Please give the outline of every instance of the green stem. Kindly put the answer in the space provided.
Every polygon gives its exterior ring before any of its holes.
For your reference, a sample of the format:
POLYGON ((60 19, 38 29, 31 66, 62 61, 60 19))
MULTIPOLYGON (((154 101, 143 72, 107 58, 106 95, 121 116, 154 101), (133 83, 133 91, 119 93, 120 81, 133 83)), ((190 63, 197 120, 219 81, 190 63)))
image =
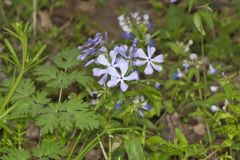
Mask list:
POLYGON ((37 0, 33 0, 33 11, 32 15, 33 21, 33 36, 35 37, 37 33, 37 0))
POLYGON ((77 138, 77 139, 68 157, 67 160, 71 160, 70 159, 75 149, 81 138, 83 134, 83 131, 82 131, 77 138))
POLYGON ((204 81, 204 100, 206 100, 207 86, 207 82, 206 67, 205 56, 204 47, 203 40, 203 36, 201 36, 201 48, 203 63, 203 67, 204 81))
POLYGON ((101 140, 100 139, 99 143, 104 156, 105 160, 108 160, 107 155, 101 140))
MULTIPOLYGON (((113 132, 122 131, 131 130, 134 128, 111 128, 109 129, 105 129, 107 130, 103 131, 95 138, 90 142, 88 144, 84 149, 82 149, 75 159, 76 160, 82 160, 87 153, 95 146, 99 143, 101 137, 108 132, 113 132)), ((139 128, 135 128, 138 129, 139 131, 139 128)))
POLYGON ((112 154, 112 147, 111 134, 108 135, 109 141, 109 153, 108 160, 111 160, 112 154))
MULTIPOLYGON (((203 66, 204 82, 204 101, 205 101, 207 97, 206 98, 207 94, 207 78, 206 67, 205 56, 204 47, 203 36, 201 36, 201 49, 203 62, 203 66)), ((210 151, 213 152, 212 147, 212 140, 209 126, 206 120, 205 125, 207 130, 208 140, 209 138, 210 151)), ((207 112, 204 108, 205 113, 207 112)))
POLYGON ((100 139, 100 137, 104 135, 105 133, 105 131, 102 131, 104 132, 100 132, 102 133, 100 134, 89 143, 88 144, 78 155, 75 159, 76 160, 82 160, 87 153, 95 146, 96 146, 96 145, 100 139))
POLYGON ((8 94, 4 100, 0 107, 0 113, 1 115, 7 105, 11 99, 11 98, 20 82, 23 76, 24 72, 24 70, 22 69, 19 74, 16 80, 8 93, 8 94))
POLYGON ((0 116, 0 119, 2 119, 10 112, 15 108, 17 107, 19 103, 16 103, 12 106, 5 112, 0 116))

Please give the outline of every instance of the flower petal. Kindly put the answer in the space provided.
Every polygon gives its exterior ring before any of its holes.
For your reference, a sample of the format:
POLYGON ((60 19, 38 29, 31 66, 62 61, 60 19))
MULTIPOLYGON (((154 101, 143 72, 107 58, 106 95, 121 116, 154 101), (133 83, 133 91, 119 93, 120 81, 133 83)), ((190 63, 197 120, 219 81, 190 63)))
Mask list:
POLYGON ((145 60, 137 60, 132 63, 136 66, 141 66, 145 64, 146 63, 148 62, 145 60))
POLYGON ((110 55, 112 62, 111 60, 111 65, 114 65, 116 63, 116 59, 117 53, 113 50, 110 51, 110 55))
POLYGON ((120 77, 120 75, 114 67, 108 67, 108 74, 110 74, 112 76, 116 77, 120 77))
POLYGON ((108 74, 106 74, 97 82, 101 85, 105 84, 106 80, 107 82, 108 74))
POLYGON ((136 53, 136 57, 145 58, 143 59, 148 59, 148 58, 143 50, 144 49, 138 48, 140 49, 137 49, 136 53))
POLYGON ((123 81, 121 81, 120 87, 123 92, 124 92, 128 89, 128 85, 123 81))
POLYGON ((127 55, 126 54, 128 47, 127 45, 121 45, 118 49, 118 53, 125 58, 126 58, 127 55))
POLYGON ((121 76, 124 77, 124 75, 125 75, 127 71, 129 66, 128 62, 122 59, 122 60, 119 61, 118 64, 115 64, 120 68, 121 72, 121 76))
POLYGON ((94 76, 98 76, 98 77, 104 74, 107 74, 108 73, 108 69, 94 68, 93 70, 93 74, 94 76))
POLYGON ((154 62, 156 62, 160 63, 164 62, 164 59, 162 54, 160 55, 159 55, 155 57, 152 59, 150 59, 154 62))
POLYGON ((139 80, 139 77, 137 71, 132 72, 129 76, 123 78, 123 79, 128 81, 129 80, 139 80))
POLYGON ((98 50, 101 52, 107 52, 107 50, 105 46, 103 46, 98 50))
POLYGON ((149 75, 153 73, 153 71, 152 67, 150 63, 148 63, 144 71, 144 73, 149 75))
POLYGON ((162 66, 152 63, 151 62, 152 67, 157 71, 162 71, 162 66))
POLYGON ((99 55, 97 59, 97 61, 98 63, 103 65, 106 66, 110 66, 110 63, 109 62, 104 55, 99 55))
POLYGON ((148 53, 148 57, 151 58, 153 54, 154 54, 156 49, 154 48, 156 47, 151 47, 149 45, 147 49, 148 53))
POLYGON ((86 67, 95 62, 95 59, 93 59, 89 61, 85 64, 85 68, 86 67))
POLYGON ((113 80, 109 80, 107 83, 108 88, 109 87, 113 87, 117 85, 119 82, 119 80, 117 79, 111 79, 113 80))

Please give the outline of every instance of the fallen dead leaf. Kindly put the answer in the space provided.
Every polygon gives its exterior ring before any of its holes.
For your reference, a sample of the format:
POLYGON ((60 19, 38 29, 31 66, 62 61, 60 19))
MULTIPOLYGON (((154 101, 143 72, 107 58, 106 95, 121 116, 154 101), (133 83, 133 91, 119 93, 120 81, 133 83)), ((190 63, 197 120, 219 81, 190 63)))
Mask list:
POLYGON ((52 27, 52 22, 48 11, 38 11, 38 15, 40 20, 39 19, 40 26, 39 30, 42 31, 49 31, 52 27))
POLYGON ((194 133, 195 133, 202 136, 203 135, 206 133, 205 125, 202 123, 200 123, 198 124, 194 126, 193 125, 193 129, 194 133))

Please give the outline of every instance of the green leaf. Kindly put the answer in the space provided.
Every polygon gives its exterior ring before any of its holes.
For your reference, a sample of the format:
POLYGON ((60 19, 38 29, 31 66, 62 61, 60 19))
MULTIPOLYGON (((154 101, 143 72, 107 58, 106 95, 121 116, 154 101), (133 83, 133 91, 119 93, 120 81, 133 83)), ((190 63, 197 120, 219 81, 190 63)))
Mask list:
POLYGON ((193 16, 193 19, 195 26, 199 32, 203 35, 206 35, 205 31, 204 31, 202 19, 201 15, 197 12, 197 14, 196 12, 193 16))
POLYGON ((21 66, 19 60, 15 51, 13 47, 10 42, 6 39, 4 39, 5 44, 9 50, 12 55, 12 58, 16 66, 19 67, 21 66))
POLYGON ((177 128, 175 130, 177 139, 181 144, 188 145, 188 142, 186 138, 182 132, 177 128))
POLYGON ((73 80, 71 81, 75 81, 77 82, 81 85, 87 88, 89 88, 91 85, 93 81, 93 79, 89 76, 84 73, 78 71, 75 71, 71 72, 69 76, 72 78, 69 78, 73 80))
POLYGON ((94 112, 89 110, 89 104, 84 102, 80 100, 71 99, 71 100, 63 102, 64 103, 54 103, 45 108, 36 120, 36 122, 41 128, 41 133, 44 134, 49 133, 53 133, 54 129, 57 129, 62 128, 66 131, 69 131, 70 129, 74 129, 78 128, 84 130, 89 130, 94 129, 99 127, 99 118, 94 112))
POLYGON ((165 22, 166 20, 166 25, 167 25, 166 27, 170 30, 179 30, 183 25, 185 21, 186 15, 183 10, 182 10, 178 7, 172 5, 168 8, 166 18, 165 22))
POLYGON ((76 49, 66 49, 64 50, 56 55, 57 56, 52 57, 51 59, 58 68, 61 68, 65 70, 65 71, 78 65, 79 63, 78 59, 77 61, 77 56, 79 55, 79 51, 76 49))
POLYGON ((44 139, 39 146, 38 146, 34 149, 33 150, 33 155, 37 157, 42 159, 44 158, 58 160, 60 159, 65 155, 66 151, 65 144, 60 141, 56 141, 49 139, 44 139))
POLYGON ((131 160, 143 160, 144 158, 143 148, 142 147, 140 138, 134 137, 132 137, 129 139, 124 140, 124 146, 126 150, 128 155, 128 159, 131 160))
POLYGON ((146 142, 151 145, 153 144, 162 145, 167 144, 167 142, 165 140, 158 136, 153 136, 149 138, 148 138, 146 142))
POLYGON ((7 150, 7 154, 2 157, 2 160, 29 160, 31 156, 30 155, 29 151, 22 149, 21 150, 14 148, 10 148, 7 150))
MULTIPOLYGON (((32 80, 30 79, 23 79, 19 84, 14 94, 13 93, 12 101, 14 102, 30 96, 34 93, 36 89, 32 80)), ((3 90, 4 92, 8 92, 13 82, 13 80, 12 79, 8 79, 4 81, 3 80, 2 87, 3 85, 3 90)))
POLYGON ((45 65, 46 66, 41 66, 36 68, 34 73, 37 77, 37 81, 38 80, 47 84, 47 87, 54 88, 59 88, 57 89, 63 88, 63 89, 68 87, 71 84, 75 82, 77 82, 85 87, 89 87, 89 86, 92 82, 93 81, 91 77, 84 74, 84 73, 76 71, 73 71, 70 73, 65 72, 61 70, 58 70, 56 67, 48 65, 49 66, 45 65))
POLYGON ((37 125, 41 126, 41 133, 44 134, 49 133, 53 133, 54 129, 58 127, 58 120, 59 120, 55 114, 53 113, 47 113, 49 114, 44 114, 38 117, 36 120, 37 125))

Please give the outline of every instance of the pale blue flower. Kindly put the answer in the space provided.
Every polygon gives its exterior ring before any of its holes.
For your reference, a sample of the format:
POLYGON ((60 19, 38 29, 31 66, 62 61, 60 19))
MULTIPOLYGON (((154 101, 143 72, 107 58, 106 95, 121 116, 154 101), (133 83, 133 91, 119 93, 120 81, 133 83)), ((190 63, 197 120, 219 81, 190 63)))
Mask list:
POLYGON ((107 80, 108 76, 108 68, 111 67, 115 67, 116 65, 116 57, 117 53, 113 50, 111 50, 109 56, 110 54, 111 60, 110 62, 103 54, 98 56, 97 60, 96 60, 98 64, 100 64, 106 67, 107 68, 101 69, 103 68, 94 68, 93 71, 93 75, 98 77, 102 76, 100 80, 99 81, 98 80, 99 84, 103 85, 107 80))
POLYGON ((150 111, 152 108, 152 106, 146 102, 147 103, 142 104, 142 108, 146 110, 146 111, 150 111))
POLYGON ((209 73, 212 75, 217 73, 217 69, 215 68, 210 64, 209 67, 209 73))
POLYGON ((89 38, 83 45, 78 47, 78 48, 81 52, 82 54, 77 57, 78 60, 82 60, 86 59, 87 56, 91 55, 95 55, 97 50, 100 48, 100 45, 103 41, 103 37, 101 33, 97 33, 94 38, 89 38))
POLYGON ((184 76, 182 72, 178 69, 177 70, 174 74, 173 77, 174 80, 177 80, 183 77, 184 76))
POLYGON ((113 87, 117 85, 119 84, 117 83, 120 83, 120 87, 123 92, 127 90, 128 89, 128 85, 124 82, 126 81, 135 80, 139 80, 138 74, 137 71, 133 71, 132 73, 127 76, 126 75, 126 74, 128 70, 129 66, 128 62, 124 60, 120 60, 117 64, 117 65, 119 68, 121 73, 120 73, 115 69, 117 68, 111 67, 108 69, 108 74, 111 75, 111 80, 108 81, 107 84, 108 87, 113 87))
POLYGON ((140 59, 142 60, 138 59, 135 61, 134 60, 134 65, 139 66, 141 66, 147 64, 145 69, 144 72, 146 74, 152 74, 153 72, 153 67, 156 71, 160 71, 162 70, 162 66, 161 66, 155 63, 162 63, 164 62, 163 55, 161 54, 153 58, 152 57, 155 52, 155 47, 151 47, 149 45, 147 49, 148 53, 148 57, 141 48, 137 50, 136 55, 136 57, 142 58, 140 59))
POLYGON ((218 106, 214 105, 211 106, 211 111, 214 113, 219 111, 220 110, 218 106))
POLYGON ((190 65, 188 61, 186 60, 183 61, 183 66, 186 72, 189 68, 190 66, 190 65))

